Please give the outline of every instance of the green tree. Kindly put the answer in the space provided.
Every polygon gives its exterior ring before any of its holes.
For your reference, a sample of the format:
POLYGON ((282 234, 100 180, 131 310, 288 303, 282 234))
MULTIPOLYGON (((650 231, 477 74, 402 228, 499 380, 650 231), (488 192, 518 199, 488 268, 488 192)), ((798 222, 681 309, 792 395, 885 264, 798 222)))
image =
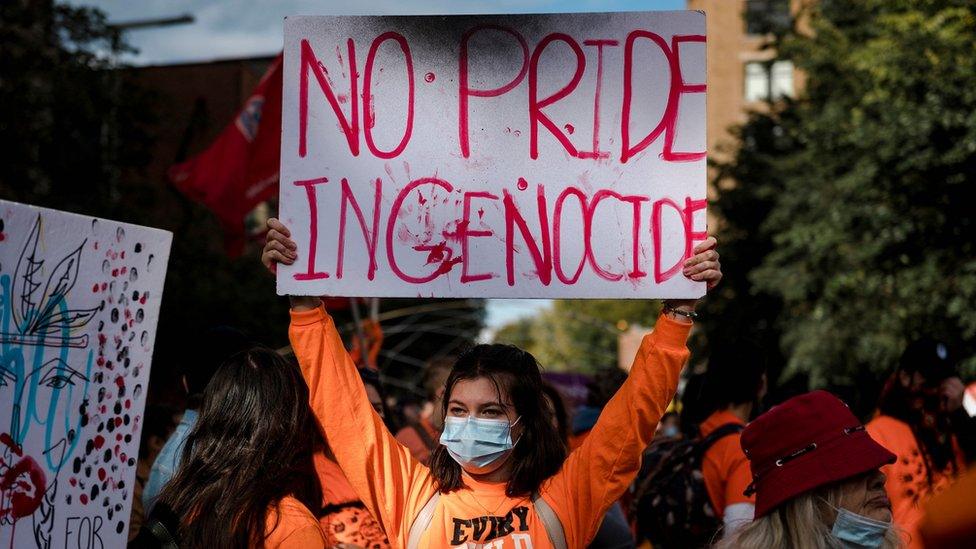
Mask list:
POLYGON ((139 104, 143 97, 131 90, 112 69, 118 55, 128 50, 119 31, 108 24, 103 14, 95 9, 73 7, 46 0, 13 0, 0 6, 0 75, 0 146, 4 152, 3 167, 0 171, 0 188, 5 198, 65 208, 84 213, 102 212, 120 205, 119 170, 144 162, 147 142, 138 135, 140 123, 146 121, 139 104))
POLYGON ((660 307, 659 302, 652 300, 555 300, 550 307, 539 312, 535 317, 519 319, 499 329, 494 338, 496 342, 516 344, 532 353, 547 370, 558 371, 593 372, 606 367, 615 367, 617 363, 617 342, 621 329, 633 324, 652 326, 660 307))
POLYGON ((511 344, 535 354, 535 341, 533 337, 532 332, 535 322, 535 317, 521 317, 504 325, 497 330, 493 337, 493 342, 500 343, 511 344))
POLYGON ((909 339, 928 333, 957 343, 971 371, 976 362, 976 212, 970 199, 976 178, 976 2, 969 0, 825 0, 808 5, 800 19, 806 23, 779 37, 774 47, 807 75, 804 92, 798 99, 777 105, 767 114, 754 114, 741 130, 743 146, 733 161, 720 169, 718 208, 728 222, 723 230, 723 263, 734 300, 716 300, 723 313, 742 306, 730 319, 717 314, 709 333, 747 333, 765 323, 781 333, 779 346, 785 356, 787 374, 806 374, 814 386, 876 380, 892 366, 909 339))

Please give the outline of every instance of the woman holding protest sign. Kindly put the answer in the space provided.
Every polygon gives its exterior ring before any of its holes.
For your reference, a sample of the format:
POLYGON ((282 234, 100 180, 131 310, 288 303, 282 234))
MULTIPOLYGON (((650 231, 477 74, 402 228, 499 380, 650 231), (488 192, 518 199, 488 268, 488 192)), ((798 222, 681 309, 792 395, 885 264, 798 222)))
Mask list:
MULTIPOLYGON (((694 316, 695 300, 667 302, 653 333, 645 337, 628 379, 605 409, 586 442, 568 456, 551 419, 551 412, 543 396, 539 364, 529 353, 508 345, 478 345, 459 357, 447 381, 444 401, 445 427, 428 469, 410 456, 409 451, 397 443, 369 404, 362 383, 334 325, 318 298, 292 298, 290 338, 310 390, 312 409, 324 429, 340 466, 367 506, 377 516, 392 543, 409 549, 472 545, 496 548, 583 547, 593 537, 607 508, 623 494, 639 467, 640 457, 675 392, 681 369, 689 355, 685 344, 694 316)), ((695 247, 695 255, 685 263, 684 275, 713 287, 722 279, 713 237, 695 247)), ((278 263, 291 264, 298 258, 287 227, 271 219, 262 261, 273 272, 278 263)))

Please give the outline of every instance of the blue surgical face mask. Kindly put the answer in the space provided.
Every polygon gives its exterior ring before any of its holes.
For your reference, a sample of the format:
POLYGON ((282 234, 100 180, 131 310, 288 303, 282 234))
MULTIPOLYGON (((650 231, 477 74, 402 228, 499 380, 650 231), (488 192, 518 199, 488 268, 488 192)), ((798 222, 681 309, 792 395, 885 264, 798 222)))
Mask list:
POLYGON ((842 542, 846 546, 854 548, 880 548, 887 532, 891 527, 890 523, 877 520, 843 509, 837 509, 837 516, 832 529, 831 535, 842 542))
POLYGON ((440 443, 445 446, 451 457, 465 469, 483 469, 498 461, 515 447, 511 437, 511 429, 520 419, 511 424, 506 420, 483 419, 468 416, 468 418, 445 417, 444 429, 440 438, 440 443))

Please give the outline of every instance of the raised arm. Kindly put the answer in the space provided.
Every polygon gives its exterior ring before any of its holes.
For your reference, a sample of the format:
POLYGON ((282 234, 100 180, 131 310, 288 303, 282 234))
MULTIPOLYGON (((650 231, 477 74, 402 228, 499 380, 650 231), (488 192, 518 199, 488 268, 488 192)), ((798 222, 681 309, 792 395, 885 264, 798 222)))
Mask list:
MULTIPOLYGON (((693 322, 681 313, 694 313, 694 300, 668 302, 651 334, 645 336, 635 358, 629 377, 602 411, 596 424, 582 445, 571 454, 560 471, 543 488, 542 495, 553 507, 564 526, 569 547, 584 547, 594 536, 607 509, 623 494, 638 472, 643 452, 652 439, 657 425, 676 392, 680 373, 689 356, 686 341, 693 322)), ((696 255, 686 263, 685 274, 693 279, 706 281, 711 289, 721 277, 714 239, 710 239, 696 247, 696 255)))
MULTIPOLYGON (((380 523, 391 540, 398 540, 409 527, 418 511, 434 492, 428 469, 415 460, 394 438, 370 404, 356 366, 347 353, 333 321, 318 298, 293 297, 289 337, 310 392, 310 404, 324 432, 329 445, 345 475, 356 492, 380 523)), ((277 262, 289 263, 296 258, 285 251, 294 252, 287 229, 276 220, 272 220, 263 259, 267 267, 277 262)))

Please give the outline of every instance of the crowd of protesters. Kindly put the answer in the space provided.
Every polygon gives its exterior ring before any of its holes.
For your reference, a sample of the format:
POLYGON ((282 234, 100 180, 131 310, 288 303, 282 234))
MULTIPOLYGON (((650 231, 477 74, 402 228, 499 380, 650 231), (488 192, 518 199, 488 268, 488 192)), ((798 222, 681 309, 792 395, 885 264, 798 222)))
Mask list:
MULTIPOLYGON (((412 417, 393 418, 375 367, 375 349, 347 348, 320 298, 291 297, 290 356, 256 345, 243 335, 226 328, 205 337, 213 343, 182 379, 190 404, 169 439, 157 433, 141 492, 143 520, 131 547, 158 547, 529 548, 736 547, 748 548, 932 547, 972 545, 976 535, 976 477, 965 472, 976 456, 976 423, 963 406, 964 389, 951 348, 930 338, 911 343, 885 385, 874 416, 865 426, 838 397, 822 390, 803 394, 774 405, 764 402, 769 380, 758 353, 745 342, 713 342, 705 376, 688 383, 677 399, 682 369, 689 357, 686 341, 695 319, 696 300, 666 301, 652 332, 644 338, 629 373, 610 368, 594 376, 586 403, 574 409, 556 386, 546 382, 533 355, 509 344, 478 344, 456 356, 429 360, 420 381, 427 400, 412 417)), ((708 238, 685 264, 683 274, 712 288, 722 279, 715 239, 708 238)), ((271 219, 263 260, 269 271, 298 259, 287 227, 271 219)))

